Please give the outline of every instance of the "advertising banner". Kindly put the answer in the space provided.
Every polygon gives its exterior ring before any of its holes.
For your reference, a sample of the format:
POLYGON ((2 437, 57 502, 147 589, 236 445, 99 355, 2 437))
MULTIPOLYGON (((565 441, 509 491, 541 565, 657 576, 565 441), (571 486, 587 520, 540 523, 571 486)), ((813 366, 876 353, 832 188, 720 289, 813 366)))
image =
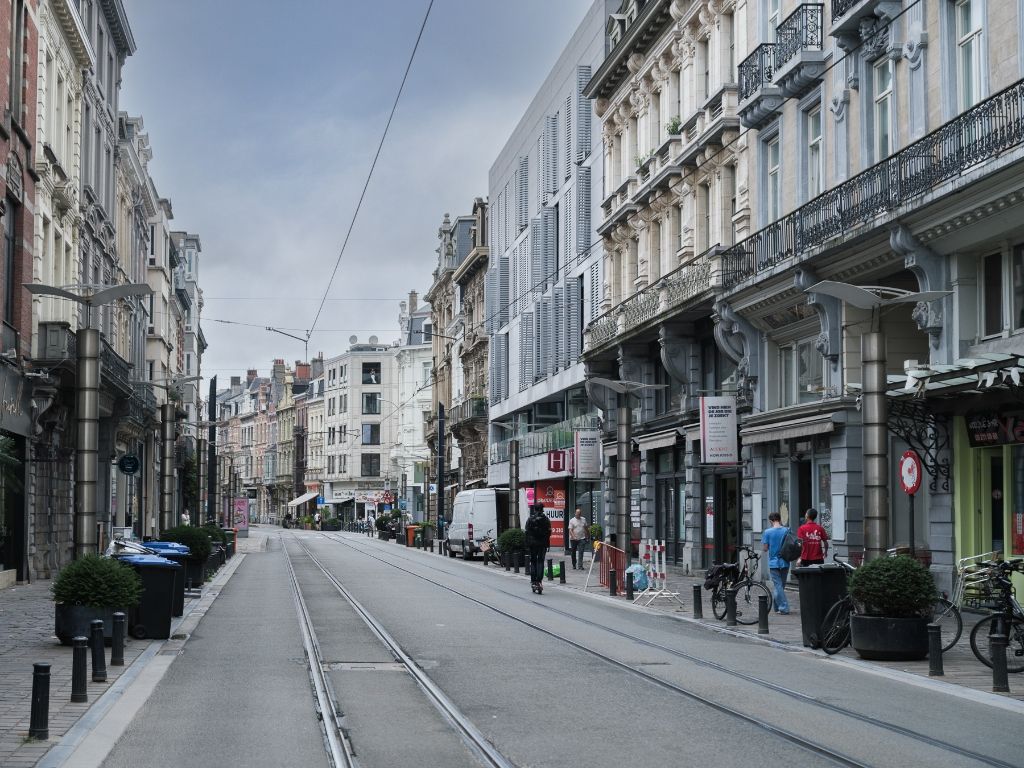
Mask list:
POLYGON ((701 460, 703 464, 735 464, 739 462, 736 401, 734 396, 711 396, 700 398, 701 460))
POLYGON ((564 547, 564 535, 566 496, 564 480, 556 479, 539 482, 534 492, 534 499, 543 505, 545 513, 551 522, 550 547, 564 547))
POLYGON ((248 530, 249 526, 249 498, 234 498, 233 525, 238 531, 248 530))
POLYGON ((580 479, 589 480, 599 480, 601 476, 602 464, 602 455, 601 434, 599 430, 581 430, 575 432, 575 476, 580 479))

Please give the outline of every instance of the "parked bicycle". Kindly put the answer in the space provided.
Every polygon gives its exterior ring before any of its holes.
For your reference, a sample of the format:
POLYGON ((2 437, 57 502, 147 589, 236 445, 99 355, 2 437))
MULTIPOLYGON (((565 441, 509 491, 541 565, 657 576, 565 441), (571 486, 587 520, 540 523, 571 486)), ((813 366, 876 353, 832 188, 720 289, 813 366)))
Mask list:
MULTIPOLYGON (((850 643, 850 617, 856 609, 852 597, 847 594, 831 606, 822 621, 817 638, 821 648, 828 655, 835 655, 850 643)), ((931 612, 931 622, 939 624, 942 641, 941 652, 949 651, 958 641, 962 633, 962 618, 958 607, 949 600, 941 596, 936 599, 931 612)), ((845 568, 847 580, 857 568, 851 564, 842 560, 834 552, 832 561, 845 568)), ((887 556, 892 557, 902 554, 898 549, 887 550, 887 556)))
POLYGON ((772 595, 767 586, 753 577, 757 574, 760 555, 747 545, 737 548, 746 555, 741 567, 738 563, 725 563, 713 564, 707 573, 704 588, 712 591, 711 599, 712 609, 714 616, 722 621, 726 616, 726 590, 733 587, 736 591, 736 619, 738 623, 747 625, 756 623, 758 618, 759 595, 765 595, 768 599, 768 611, 772 606, 772 595))
POLYGON ((1013 571, 1024 572, 1024 558, 1002 562, 993 562, 988 564, 989 583, 997 604, 997 611, 979 621, 972 630, 970 636, 971 649, 977 658, 986 666, 992 667, 991 652, 991 638, 998 633, 1007 637, 1006 666, 1008 672, 1024 672, 1024 611, 1015 597, 1010 575, 1013 571))
POLYGON ((486 566, 488 559, 492 560, 499 565, 501 561, 501 554, 497 542, 490 529, 485 536, 481 541, 479 547, 483 555, 484 563, 486 566))

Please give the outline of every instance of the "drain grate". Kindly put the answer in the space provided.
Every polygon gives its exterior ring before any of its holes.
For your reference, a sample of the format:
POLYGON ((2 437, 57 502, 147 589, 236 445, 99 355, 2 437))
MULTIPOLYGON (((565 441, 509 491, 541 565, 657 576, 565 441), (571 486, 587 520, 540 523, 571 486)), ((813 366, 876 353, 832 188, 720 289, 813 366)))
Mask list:
POLYGON ((397 662, 347 662, 336 661, 332 662, 323 662, 321 666, 323 670, 328 671, 406 671, 406 667, 402 664, 397 662))

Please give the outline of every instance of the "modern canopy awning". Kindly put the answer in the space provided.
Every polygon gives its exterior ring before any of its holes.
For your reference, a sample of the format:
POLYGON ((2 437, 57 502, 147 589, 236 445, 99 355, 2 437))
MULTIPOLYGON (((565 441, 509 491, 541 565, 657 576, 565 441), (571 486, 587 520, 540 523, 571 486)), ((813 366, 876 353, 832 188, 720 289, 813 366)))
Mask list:
POLYGON ((287 506, 291 507, 295 507, 319 496, 318 492, 314 491, 304 494, 288 502, 287 506))
POLYGON ((740 434, 744 444, 755 444, 787 439, 805 437, 833 432, 837 426, 832 413, 826 413, 813 416, 742 428, 740 434))

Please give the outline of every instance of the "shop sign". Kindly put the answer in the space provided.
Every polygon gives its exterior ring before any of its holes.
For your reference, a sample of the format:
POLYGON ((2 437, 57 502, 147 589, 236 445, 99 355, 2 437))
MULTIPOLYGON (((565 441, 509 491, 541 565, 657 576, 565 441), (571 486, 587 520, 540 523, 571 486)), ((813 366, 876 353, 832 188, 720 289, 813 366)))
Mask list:
POLYGON ((550 450, 547 454, 547 467, 549 472, 556 473, 567 471, 566 451, 562 450, 550 450))
POLYGON ((527 490, 528 504, 536 502, 542 504, 545 512, 551 523, 550 546, 555 547, 564 547, 564 528, 566 497, 564 480, 539 481, 533 494, 533 500, 530 499, 529 489, 527 490))
POLYGON ((1002 415, 990 412, 969 415, 965 417, 969 442, 972 447, 982 447, 1009 444, 1024 444, 1024 415, 1002 415))
POLYGON ((117 465, 119 469, 123 474, 130 475, 136 474, 140 468, 140 461, 138 457, 130 454, 121 455, 117 465))
POLYGON ((575 432, 575 476, 580 479, 591 480, 599 480, 601 476, 602 464, 602 455, 601 434, 599 430, 581 430, 575 432))
POLYGON ((734 396, 708 396, 700 398, 701 460, 703 464, 738 464, 738 438, 736 408, 736 400, 734 396))

